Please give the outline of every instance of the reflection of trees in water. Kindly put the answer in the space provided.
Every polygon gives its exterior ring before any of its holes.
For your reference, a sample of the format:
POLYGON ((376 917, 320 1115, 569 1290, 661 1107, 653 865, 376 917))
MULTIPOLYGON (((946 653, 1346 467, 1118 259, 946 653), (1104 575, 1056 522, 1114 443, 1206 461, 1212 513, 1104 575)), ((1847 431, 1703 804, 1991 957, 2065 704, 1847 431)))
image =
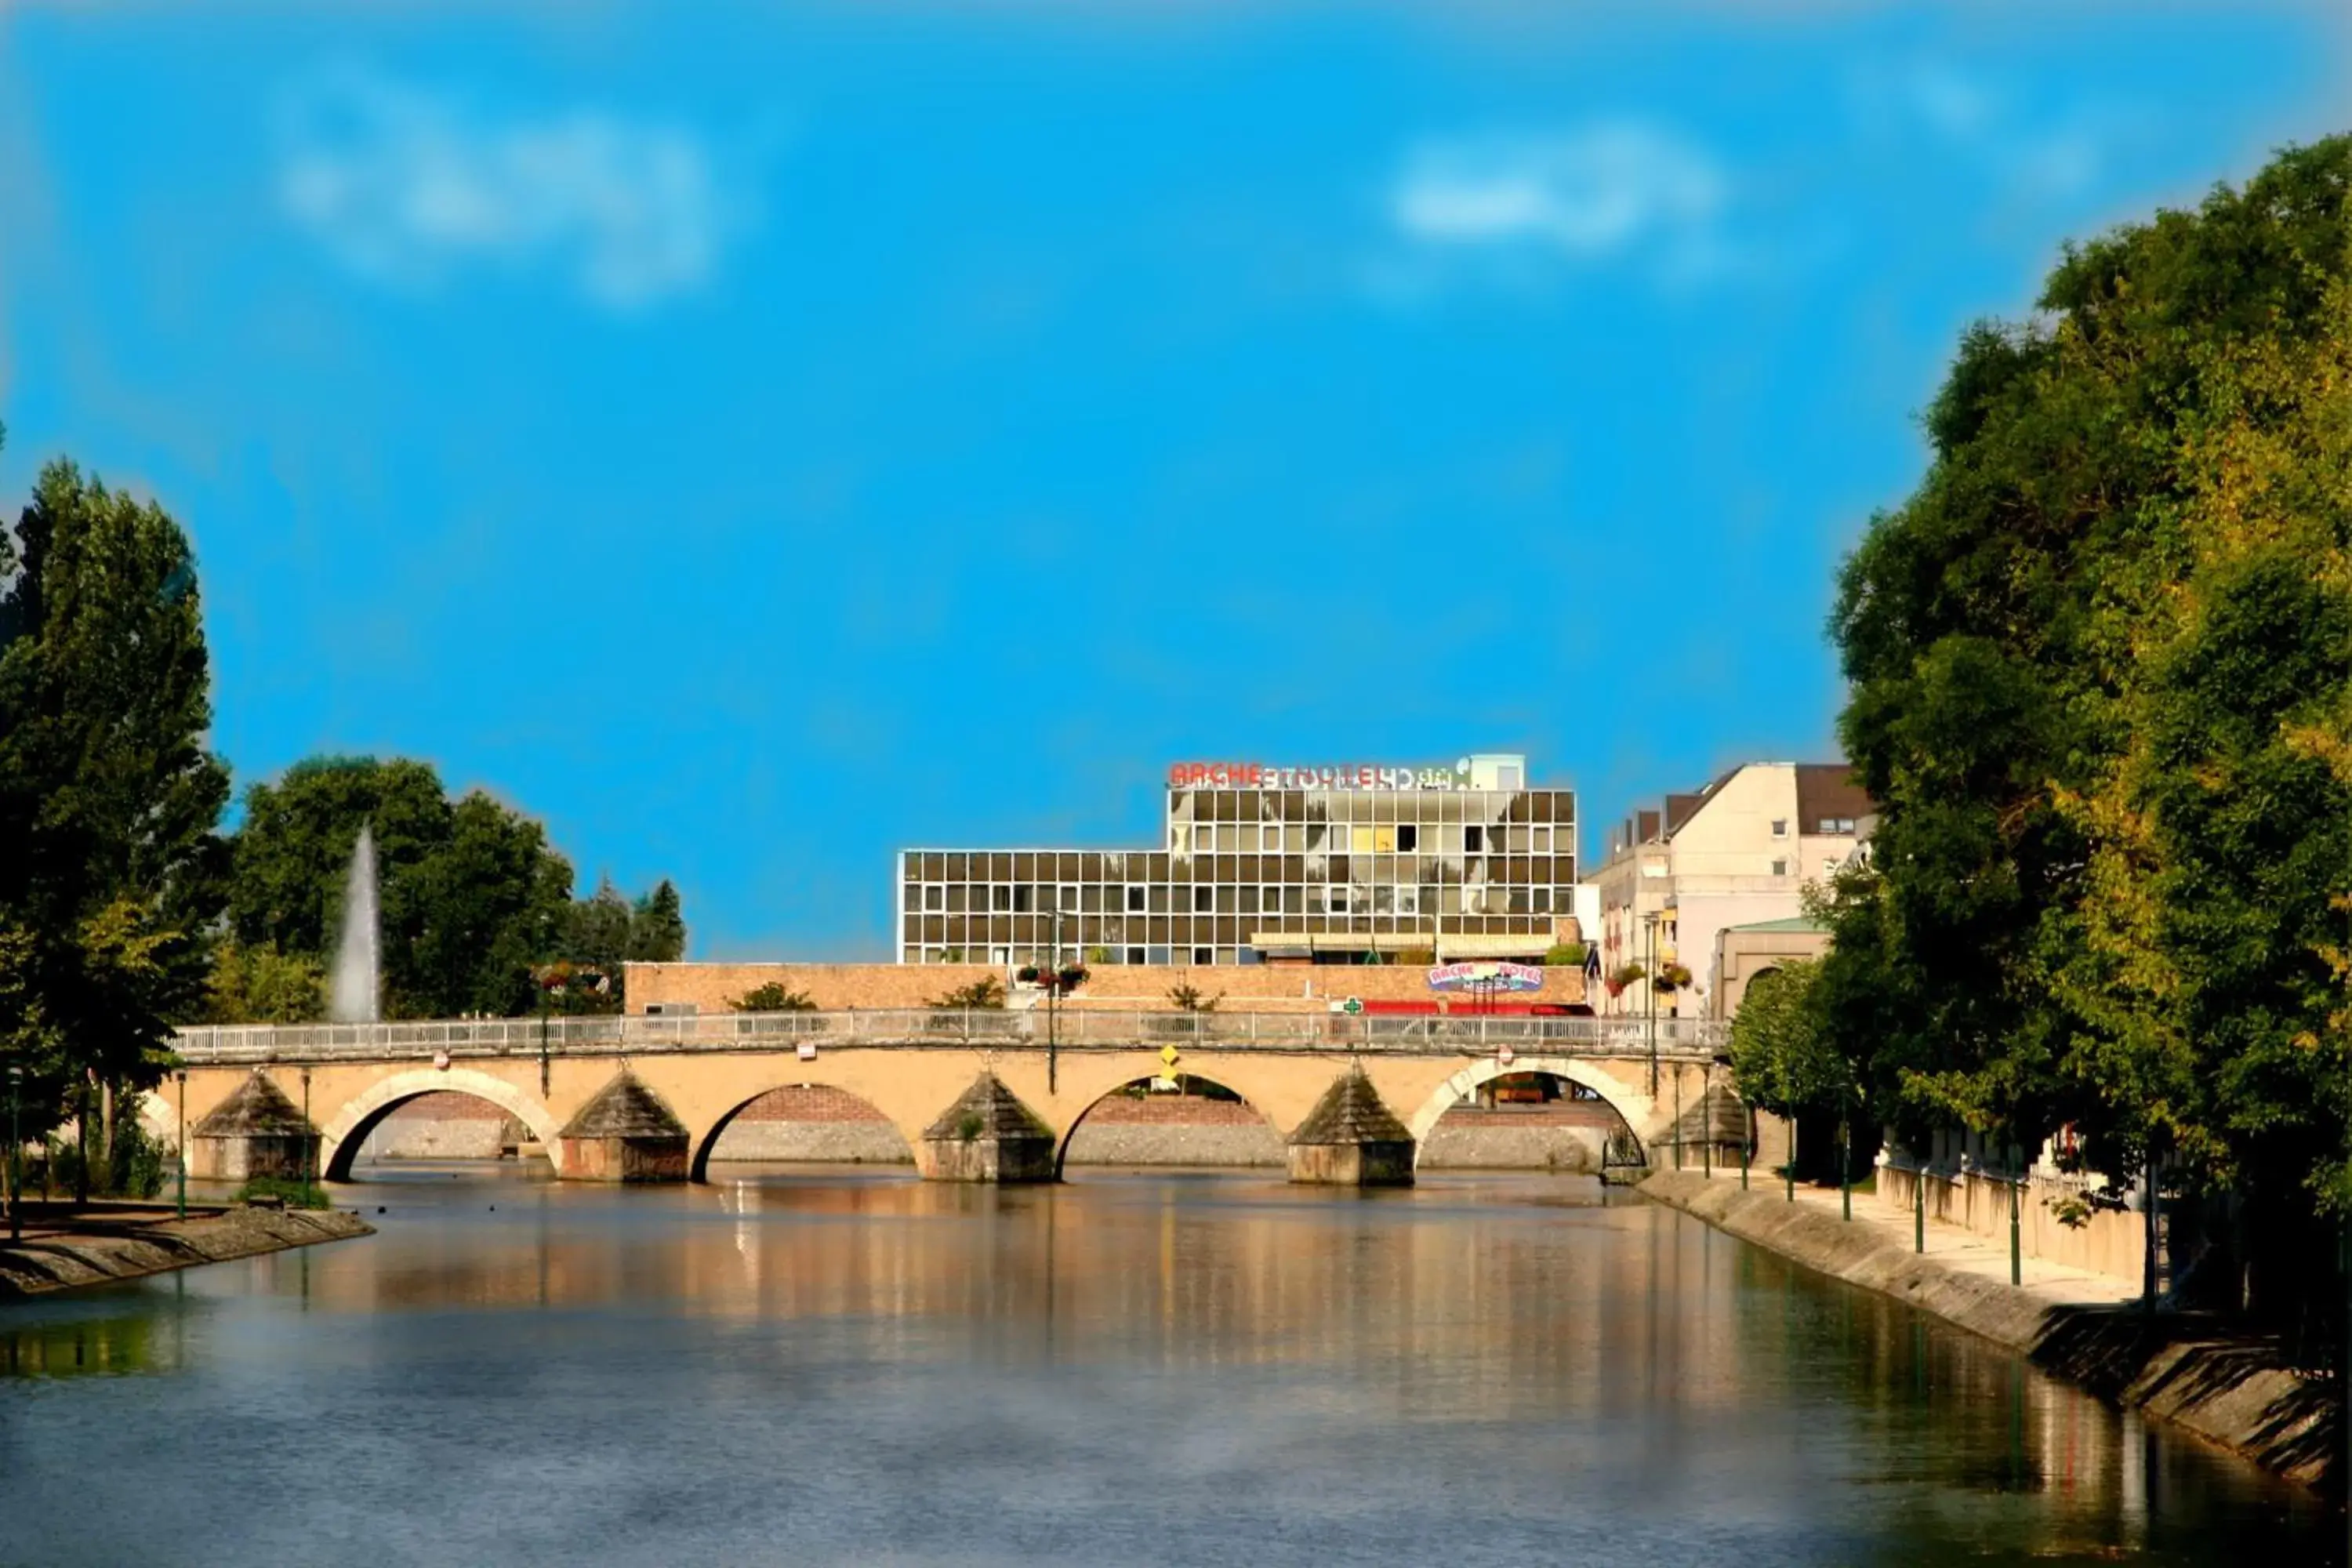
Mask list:
POLYGON ((75 1317, 0 1330, 0 1376, 62 1377, 176 1372, 184 1368, 185 1353, 184 1325, 177 1310, 163 1310, 152 1315, 98 1318, 75 1317))

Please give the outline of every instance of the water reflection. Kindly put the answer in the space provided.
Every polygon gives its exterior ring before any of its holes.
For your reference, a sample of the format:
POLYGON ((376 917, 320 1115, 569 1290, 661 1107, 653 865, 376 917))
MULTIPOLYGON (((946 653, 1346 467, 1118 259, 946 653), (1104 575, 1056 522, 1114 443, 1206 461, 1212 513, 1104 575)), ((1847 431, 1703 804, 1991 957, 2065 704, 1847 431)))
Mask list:
MULTIPOLYGON (((1378 1195, 1311 1192, 1252 1176, 1102 1175, 1038 1191, 932 1185, 875 1172, 777 1172, 713 1188, 619 1193, 419 1170, 362 1189, 380 1237, 205 1270, 101 1298, 0 1310, 0 1373, 51 1381, 66 1367, 151 1371, 160 1500, 243 1411, 233 1390, 268 1387, 270 1421, 305 1420, 301 1469, 398 1487, 415 1471, 480 1478, 448 1517, 397 1514, 382 1561, 530 1557, 497 1510, 526 1474, 533 1503, 597 1510, 642 1492, 722 1499, 658 1530, 616 1517, 590 1561, 980 1559, 1033 1562, 1406 1560, 1410 1546, 1454 1563, 1549 1561, 1582 1549, 1774 1562, 2034 1558, 2321 1561, 2336 1538, 2306 1499, 2222 1456, 2149 1432, 1990 1345, 1580 1179, 1460 1176, 1378 1195), (1003 1518, 984 1543, 959 1533, 972 1509, 1003 1518)), ((104 1466, 120 1437, 71 1400, 26 1405, 0 1381, 0 1490, 41 1498, 61 1454, 104 1466)), ((57 1543, 38 1509, 0 1519, 0 1559, 57 1543)), ((297 1550, 299 1541, 255 1524, 232 1535, 239 1551, 297 1550)), ((157 1549, 125 1520, 121 1550, 157 1549)))

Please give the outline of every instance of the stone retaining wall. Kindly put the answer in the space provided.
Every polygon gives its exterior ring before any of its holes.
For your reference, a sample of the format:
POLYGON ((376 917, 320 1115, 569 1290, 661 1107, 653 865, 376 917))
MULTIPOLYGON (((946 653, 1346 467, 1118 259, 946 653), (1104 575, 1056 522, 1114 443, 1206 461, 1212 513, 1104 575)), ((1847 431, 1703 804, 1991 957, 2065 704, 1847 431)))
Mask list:
POLYGON ((1846 1222, 1805 1204, 1790 1204, 1777 1191, 1740 1189, 1737 1183, 1666 1171, 1646 1178, 1637 1190, 1740 1238, 1834 1278, 1886 1294, 2012 1349, 2099 1394, 2179 1425, 2294 1480, 2333 1490, 2345 1483, 2337 1464, 2343 1413, 2324 1384, 2281 1365, 2265 1345, 2199 1319, 2161 1315, 2150 1321, 2135 1306, 2076 1307, 1984 1275, 1950 1268, 1893 1240, 1877 1225, 1846 1222))

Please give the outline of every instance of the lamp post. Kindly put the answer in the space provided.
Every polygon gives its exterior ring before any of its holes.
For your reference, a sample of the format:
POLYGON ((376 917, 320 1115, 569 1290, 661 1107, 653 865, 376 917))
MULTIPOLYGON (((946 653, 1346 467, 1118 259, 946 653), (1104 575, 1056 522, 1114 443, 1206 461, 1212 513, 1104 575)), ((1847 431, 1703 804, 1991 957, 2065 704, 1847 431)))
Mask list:
POLYGON ((177 1217, 184 1222, 186 1216, 186 1185, 187 1171, 185 1096, 187 1072, 183 1067, 175 1072, 178 1092, 178 1134, 176 1145, 176 1205, 177 1217))
POLYGON ((1659 1065, 1657 1048, 1655 1003, 1655 956, 1656 912, 1653 911, 1644 917, 1646 960, 1643 972, 1649 1079, 1649 1092, 1654 1105, 1658 1092, 1659 1065))
POLYGON ((20 1163, 20 1108, 22 1067, 12 1063, 8 1069, 10 1098, 10 1128, 8 1159, 8 1186, 10 1237, 12 1243, 21 1240, 21 1212, 22 1199, 20 1163))
POLYGON ((2021 1249, 2020 1222, 2020 1192, 2025 1174, 2021 1143, 2012 1144, 2012 1171, 2011 1182, 2010 1228, 2011 1276, 2013 1288, 2021 1284, 2021 1249))
POLYGON ((1057 999, 1060 984, 1059 946, 1063 915, 1058 900, 1052 914, 1046 992, 1048 1020, 1048 1095, 1057 1093, 1057 999))
POLYGON ((315 1184, 314 1174, 317 1135, 310 1121, 310 1089, 311 1069, 306 1067, 301 1069, 302 1100, 302 1117, 305 1129, 304 1141, 304 1203, 309 1204, 315 1184))

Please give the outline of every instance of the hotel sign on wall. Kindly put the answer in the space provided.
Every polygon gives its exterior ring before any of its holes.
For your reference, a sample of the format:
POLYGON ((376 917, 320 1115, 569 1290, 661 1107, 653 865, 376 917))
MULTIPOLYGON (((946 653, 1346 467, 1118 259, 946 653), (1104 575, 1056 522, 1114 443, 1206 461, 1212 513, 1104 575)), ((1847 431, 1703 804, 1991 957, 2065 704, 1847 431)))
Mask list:
POLYGON ((1543 967, 1507 962, 1464 962, 1433 967, 1428 972, 1428 984, 1433 989, 1479 994, 1534 992, 1542 989, 1546 979, 1543 967))
POLYGON ((1171 787, 1255 788, 1315 790, 1450 790, 1469 788, 1470 768, 1466 758, 1450 767, 1385 766, 1364 764, 1311 767, 1281 767, 1255 763, 1181 763, 1171 765, 1168 781, 1171 787))

